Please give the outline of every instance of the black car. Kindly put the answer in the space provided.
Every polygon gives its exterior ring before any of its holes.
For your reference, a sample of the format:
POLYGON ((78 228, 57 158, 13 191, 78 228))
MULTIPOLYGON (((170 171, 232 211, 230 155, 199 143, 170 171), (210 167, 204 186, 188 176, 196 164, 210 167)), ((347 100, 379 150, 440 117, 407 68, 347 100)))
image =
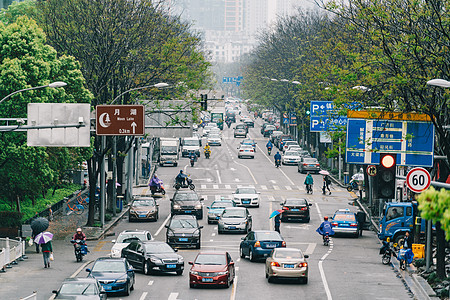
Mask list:
POLYGON ((247 125, 248 128, 254 128, 254 122, 250 119, 245 119, 244 118, 243 123, 247 125))
POLYGON ((122 293, 128 296, 130 293, 130 291, 134 289, 135 277, 135 273, 133 269, 125 258, 117 258, 101 257, 96 260, 93 265, 91 269, 87 267, 86 271, 89 272, 88 277, 96 278, 102 286, 105 292, 113 294, 122 293))
POLYGON ((166 243, 159 241, 134 241, 122 250, 121 256, 127 259, 130 264, 135 268, 142 271, 145 274, 150 274, 155 271, 164 272, 176 272, 177 275, 182 275, 184 268, 184 260, 182 256, 177 254, 175 250, 166 243))
POLYGON ((55 299, 97 299, 102 300, 106 299, 106 294, 103 288, 98 281, 94 278, 66 278, 63 282, 59 290, 54 290, 51 292, 55 294, 55 299))
POLYGON ((203 219, 203 203, 202 205, 203 198, 200 198, 196 192, 192 190, 177 190, 174 195, 171 199, 171 215, 184 214, 190 214, 194 215, 199 219, 203 219))
POLYGON ((301 198, 289 198, 282 202, 281 205, 283 211, 281 215, 281 221, 294 220, 302 220, 306 222, 310 222, 310 207, 313 204, 308 203, 307 199, 301 198))
POLYGON ((169 224, 165 226, 167 228, 166 235, 166 241, 170 246, 175 247, 179 247, 188 248, 192 247, 200 249, 201 241, 201 229, 204 227, 199 225, 195 216, 191 215, 173 215, 169 222, 169 224))

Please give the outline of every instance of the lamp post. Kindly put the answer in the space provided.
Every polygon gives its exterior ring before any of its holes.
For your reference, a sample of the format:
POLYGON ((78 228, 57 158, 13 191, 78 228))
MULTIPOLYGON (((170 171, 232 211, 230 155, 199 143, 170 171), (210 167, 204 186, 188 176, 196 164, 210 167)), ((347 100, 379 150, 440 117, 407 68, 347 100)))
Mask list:
POLYGON ((47 85, 40 86, 23 89, 16 91, 6 96, 2 99, 0 100, 0 104, 1 103, 12 96, 18 93, 31 90, 39 89, 48 87, 52 88, 56 88, 65 86, 68 84, 64 82, 56 81, 58 82, 54 82, 47 85))

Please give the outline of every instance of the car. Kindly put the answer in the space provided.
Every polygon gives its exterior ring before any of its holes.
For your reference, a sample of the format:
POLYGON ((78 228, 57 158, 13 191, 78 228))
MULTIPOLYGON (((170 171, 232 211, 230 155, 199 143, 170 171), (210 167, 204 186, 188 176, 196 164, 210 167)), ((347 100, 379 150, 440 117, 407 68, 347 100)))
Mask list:
POLYGON ((244 123, 246 124, 248 128, 254 128, 254 121, 249 118, 247 118, 243 120, 243 124, 244 123))
POLYGON ((304 150, 297 144, 292 144, 294 145, 289 145, 285 151, 289 151, 293 150, 299 152, 304 150))
POLYGON ((301 158, 298 152, 294 150, 290 151, 286 151, 283 155, 281 161, 283 165, 289 165, 287 164, 294 165, 298 165, 299 161, 300 163, 301 158))
POLYGON ((238 155, 237 153, 238 158, 248 157, 250 158, 254 158, 254 155, 255 151, 253 147, 254 146, 248 145, 239 145, 241 146, 237 148, 238 150, 238 155))
POLYGON ((209 286, 214 285, 223 286, 227 288, 233 283, 235 276, 235 266, 230 254, 227 252, 220 252, 199 252, 194 260, 188 263, 192 266, 189 273, 189 282, 190 288, 194 288, 198 286, 209 286))
POLYGON ((245 186, 241 187, 238 187, 234 193, 233 194, 233 200, 236 204, 237 206, 254 207, 259 207, 260 199, 260 193, 256 191, 257 190, 253 187, 249 186, 245 186))
POLYGON ((135 229, 137 230, 126 230, 121 232, 117 238, 117 240, 112 240, 113 246, 111 250, 111 257, 115 258, 119 258, 121 255, 121 250, 126 247, 127 245, 133 241, 137 240, 146 241, 152 240, 153 238, 150 232, 146 230, 139 230, 135 229))
POLYGON ((307 202, 309 200, 302 198, 288 198, 281 203, 282 208, 283 212, 281 214, 281 221, 284 221, 298 219, 308 222, 310 221, 310 207, 312 204, 307 202))
POLYGON ((260 131, 262 135, 264 132, 265 127, 269 125, 271 125, 271 123, 267 122, 263 122, 261 126, 261 127, 260 131))
POLYGON ((305 285, 308 281, 308 264, 306 260, 310 256, 304 255, 300 249, 292 248, 276 248, 271 252, 269 257, 267 257, 265 264, 265 275, 269 282, 273 282, 273 278, 300 278, 305 285))
POLYGON ((214 134, 210 133, 207 138, 207 143, 211 146, 221 146, 221 142, 222 140, 219 134, 214 134))
POLYGON ((279 233, 275 231, 263 230, 259 230, 255 231, 250 231, 246 236, 241 238, 240 248, 239 249, 241 259, 249 256, 250 261, 255 261, 262 258, 267 258, 270 254, 273 249, 282 247, 286 247, 286 243, 283 238, 279 233))
POLYGON ((251 145, 256 153, 256 144, 257 144, 254 140, 250 139, 245 139, 241 141, 240 144, 241 145, 251 145))
POLYGON ((209 131, 207 136, 211 135, 212 134, 217 134, 221 136, 222 134, 222 133, 219 127, 214 127, 209 130, 211 131, 209 131))
POLYGON ((56 296, 52 299, 98 299, 102 300, 106 299, 106 294, 103 288, 100 284, 97 279, 93 278, 66 278, 63 282, 61 286, 58 290, 53 290, 52 292, 56 296))
POLYGON ((359 227, 358 220, 355 213, 347 209, 343 210, 337 210, 332 218, 331 223, 333 231, 337 234, 346 234, 351 235, 357 238, 359 237, 359 227))
POLYGON ((193 190, 188 189, 184 190, 176 190, 172 198, 170 199, 171 203, 171 215, 182 214, 192 214, 196 216, 199 220, 203 219, 203 198, 200 198, 198 194, 193 190))
POLYGON ((293 141, 287 141, 283 144, 283 148, 282 151, 285 152, 287 150, 289 146, 294 145, 300 147, 298 143, 299 142, 293 141))
POLYGON ((214 201, 211 205, 206 208, 208 209, 207 218, 208 224, 217 223, 220 216, 227 206, 228 207, 236 207, 236 203, 231 199, 226 199, 222 197, 223 199, 218 200, 214 201))
POLYGON ((121 256, 127 259, 130 264, 138 270, 142 270, 143 273, 147 275, 157 272, 166 273, 174 272, 178 275, 182 275, 184 268, 184 260, 182 256, 177 254, 175 250, 166 243, 161 241, 134 241, 122 250, 121 256))
POLYGON ((242 137, 246 137, 248 132, 245 124, 237 124, 234 128, 234 136, 235 138, 239 136, 242 137))
POLYGON ((134 288, 135 278, 135 273, 128 261, 124 258, 115 258, 101 257, 96 259, 91 268, 87 268, 86 271, 89 272, 88 277, 97 279, 102 286, 106 293, 116 294, 121 293, 128 296, 134 288))
POLYGON ((191 215, 173 215, 169 221, 168 225, 164 225, 167 229, 166 234, 166 241, 171 247, 188 248, 194 247, 195 248, 200 249, 201 245, 201 229, 204 227, 199 225, 197 220, 195 216, 191 215))
POLYGON ((291 141, 293 140, 291 136, 289 135, 288 135, 282 134, 284 135, 277 136, 277 138, 275 140, 275 144, 279 150, 282 150, 283 144, 282 146, 283 141, 289 140, 291 141))
POLYGON ((248 233, 252 228, 252 217, 249 212, 247 208, 241 207, 227 207, 220 216, 218 222, 218 233, 221 234, 225 232, 243 232, 248 233))
POLYGON ((316 158, 306 157, 301 157, 301 158, 298 164, 298 172, 303 173, 304 173, 307 171, 317 173, 319 173, 320 169, 320 165, 317 159, 316 158))
POLYGON ((133 201, 130 207, 129 212, 129 221, 144 220, 150 220, 157 221, 159 216, 159 206, 154 198, 150 197, 134 196, 133 201))
POLYGON ((276 127, 274 125, 268 124, 270 125, 265 126, 262 134, 263 134, 264 137, 268 137, 273 133, 271 132, 276 131, 276 127))
POLYGON ((273 144, 275 141, 276 137, 281 136, 279 135, 283 135, 283 132, 281 131, 276 131, 278 130, 274 131, 273 131, 269 137, 270 140, 273 144))
MULTIPOLYGON (((212 123, 207 123, 209 124, 204 126, 206 127, 203 128, 203 135, 204 137, 208 135, 209 131, 213 128, 215 128, 218 126, 209 125, 212 123)), ((213 124, 215 124, 214 122, 213 124)))

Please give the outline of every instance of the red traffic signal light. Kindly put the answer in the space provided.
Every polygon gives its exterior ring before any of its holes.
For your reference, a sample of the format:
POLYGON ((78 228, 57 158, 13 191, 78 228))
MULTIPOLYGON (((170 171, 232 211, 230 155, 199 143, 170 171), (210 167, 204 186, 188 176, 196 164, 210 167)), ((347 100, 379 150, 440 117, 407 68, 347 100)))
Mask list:
POLYGON ((390 168, 395 165, 395 160, 393 156, 394 155, 387 154, 381 157, 381 165, 385 168, 389 169, 390 168))

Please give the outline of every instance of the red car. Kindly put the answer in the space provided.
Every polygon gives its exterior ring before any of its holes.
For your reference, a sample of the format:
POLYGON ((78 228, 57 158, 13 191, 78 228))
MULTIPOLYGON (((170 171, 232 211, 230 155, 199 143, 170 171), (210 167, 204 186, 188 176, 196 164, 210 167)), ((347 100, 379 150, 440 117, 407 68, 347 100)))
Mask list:
POLYGON ((189 277, 190 287, 193 288, 199 286, 212 285, 216 285, 228 287, 233 283, 235 276, 235 269, 233 260, 228 252, 200 252, 193 261, 188 262, 192 266, 189 273, 189 277))

